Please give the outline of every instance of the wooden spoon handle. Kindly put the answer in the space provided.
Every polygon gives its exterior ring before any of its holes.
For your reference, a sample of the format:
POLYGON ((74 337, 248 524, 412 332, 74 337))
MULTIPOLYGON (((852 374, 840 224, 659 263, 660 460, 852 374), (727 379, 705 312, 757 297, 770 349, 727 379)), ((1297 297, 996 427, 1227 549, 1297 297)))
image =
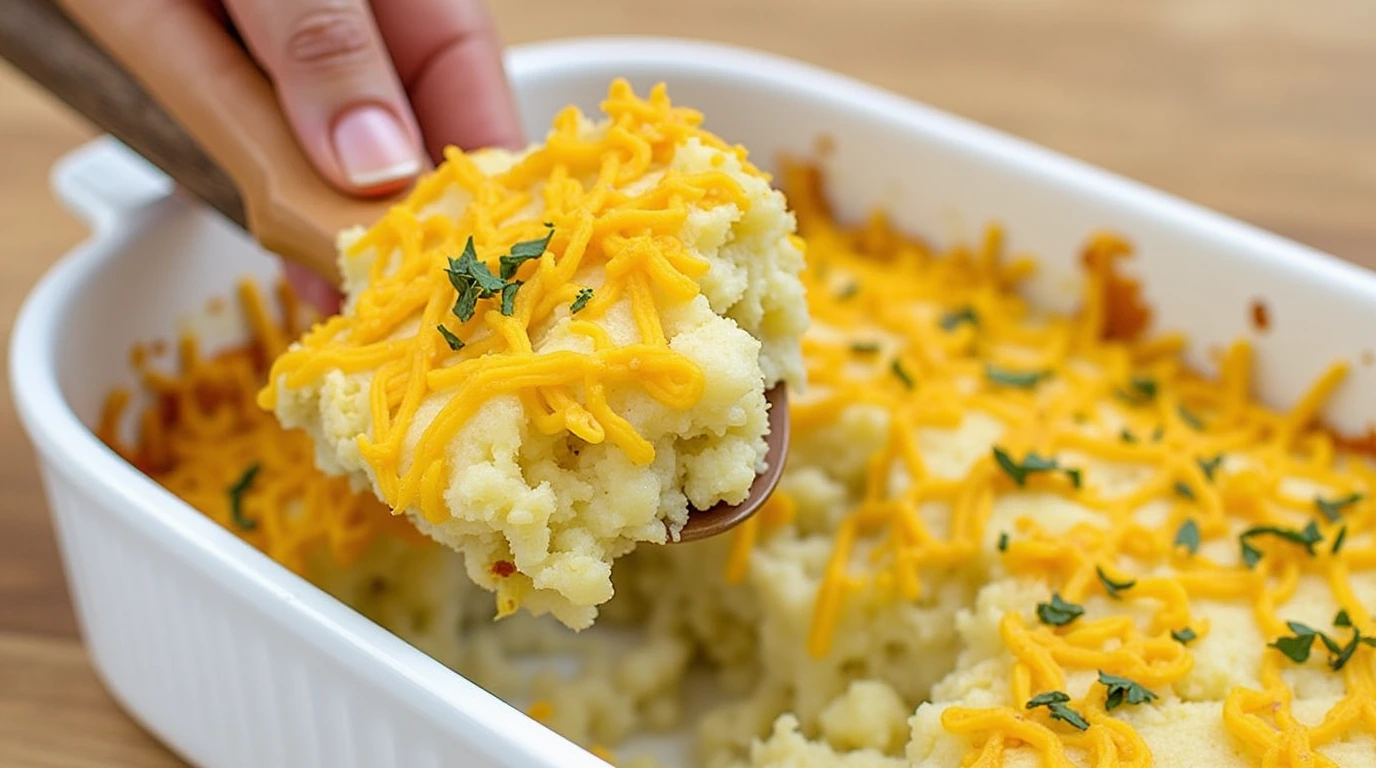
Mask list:
POLYGON ((0 56, 97 126, 136 151, 193 194, 242 227, 247 227, 243 203, 236 185, 187 133, 144 89, 141 84, 91 40, 52 0, 6 0, 4 13, 0 13, 0 56))
MULTIPOLYGON (((176 143, 178 157, 192 156, 188 146, 198 145, 204 153, 196 165, 167 168, 171 176, 195 191, 206 186, 194 178, 213 164, 224 171, 217 178, 212 205, 231 207, 222 178, 229 178, 242 203, 231 217, 245 225, 265 247, 336 280, 335 236, 342 227, 373 222, 386 211, 387 201, 362 201, 342 195, 317 174, 299 147, 277 103, 271 84, 246 51, 200 3, 155 2, 148 0, 60 0, 71 19, 83 27, 112 55, 101 60, 85 38, 65 23, 61 37, 81 50, 73 59, 108 74, 118 72, 120 62, 186 133, 174 136, 166 119, 157 120, 158 133, 148 136, 149 120, 122 118, 120 139, 155 158, 168 153, 156 146, 168 138, 176 143)), ((15 35, 26 39, 32 67, 65 92, 60 96, 84 111, 98 98, 79 91, 101 89, 105 81, 78 77, 49 41, 62 15, 50 0, 6 0, 5 18, 16 12, 44 25, 15 35)), ((132 103, 109 102, 104 112, 137 115, 151 102, 146 98, 132 103)), ((118 96, 134 96, 132 81, 125 75, 118 96)), ((113 123, 111 114, 97 117, 113 123)))

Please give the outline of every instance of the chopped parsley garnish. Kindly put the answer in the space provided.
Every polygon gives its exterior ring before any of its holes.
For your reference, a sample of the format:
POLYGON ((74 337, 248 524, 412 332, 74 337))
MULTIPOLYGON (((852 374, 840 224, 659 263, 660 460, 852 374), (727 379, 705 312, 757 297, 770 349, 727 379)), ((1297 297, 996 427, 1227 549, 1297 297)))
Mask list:
POLYGON ((1191 518, 1185 521, 1178 529, 1173 542, 1175 546, 1184 546, 1191 555, 1196 554, 1199 550, 1201 541, 1199 528, 1195 520, 1191 518))
POLYGON ((1196 462, 1207 479, 1212 482, 1215 478, 1215 473, 1221 464, 1223 459, 1222 453, 1210 459, 1197 459, 1196 462))
POLYGON ((1177 405, 1177 411, 1182 421, 1196 431, 1203 431, 1206 427, 1199 417, 1183 405, 1177 405))
POLYGON ((1120 582, 1116 582, 1107 575, 1101 566, 1096 566, 1096 572, 1100 581, 1101 581, 1110 597, 1119 598, 1119 592, 1129 589, 1136 585, 1136 580, 1132 579, 1120 582))
POLYGON ((879 352, 881 348, 880 344, 876 342, 865 342, 861 343, 856 343, 851 345, 851 351, 860 354, 871 354, 879 352))
POLYGON ((1033 709, 1043 706, 1047 706, 1051 718, 1063 721, 1077 729, 1083 731, 1089 729, 1089 724, 1084 717, 1067 705, 1070 699, 1069 695, 1059 691, 1052 691, 1035 696, 1026 703, 1026 709, 1033 709))
POLYGON ((585 308, 594 295, 593 289, 585 287, 580 289, 575 299, 570 306, 570 311, 575 314, 585 308))
POLYGON ((1157 391, 1157 384, 1153 379, 1146 377, 1133 377, 1129 383, 1131 390, 1137 393, 1147 399, 1152 399, 1156 397, 1157 391))
POLYGON ((1098 674, 1098 682, 1107 688, 1105 704, 1106 711, 1110 711, 1125 703, 1133 705, 1148 703, 1156 699, 1156 694, 1134 681, 1127 678, 1111 675, 1100 670, 1098 674))
POLYGON ((1010 542, 1010 538, 1008 533, 1004 532, 1000 534, 998 541, 998 551, 1002 552, 1006 552, 1010 542))
POLYGON ((1183 481, 1177 481, 1173 486, 1175 493, 1187 499, 1193 500, 1196 498, 1194 493, 1188 484, 1183 481))
POLYGON ((244 494, 250 489, 260 469, 260 464, 255 462, 248 467, 237 481, 227 489, 232 520, 239 529, 249 531, 256 529, 258 521, 244 518, 242 506, 244 494))
POLYGON ((1344 509, 1357 503, 1364 499, 1364 495, 1360 493, 1354 493, 1345 497, 1333 500, 1327 500, 1321 497, 1315 497, 1315 505, 1318 511, 1330 522, 1335 522, 1339 520, 1344 509))
POLYGON ((1137 439, 1127 428, 1123 428, 1120 433, 1120 441, 1127 443, 1136 443, 1137 439))
POLYGON ((446 342, 452 351, 457 351, 461 349, 465 346, 464 342, 457 337, 453 332, 441 324, 436 326, 439 332, 446 342))
POLYGON ((996 367, 991 364, 986 364, 985 373, 987 379, 997 385, 1016 388, 1028 389, 1033 388, 1043 379, 1051 375, 1049 371, 1022 372, 1007 371, 996 367))
POLYGON ((1157 385, 1154 379, 1138 376, 1129 380, 1127 389, 1120 389, 1117 393, 1119 397, 1133 405, 1140 405, 1149 402, 1157 396, 1157 385))
POLYGON ((1264 535, 1275 536, 1303 546, 1308 554, 1315 555, 1314 545, 1323 540, 1315 522, 1311 521, 1301 530, 1271 526, 1254 526, 1243 532, 1240 537, 1241 558, 1248 568, 1254 567, 1264 554, 1249 542, 1253 537, 1264 535))
POLYGON ((1336 555, 1339 553, 1345 541, 1347 533, 1347 526, 1345 525, 1340 528, 1332 546, 1331 554, 1336 555))
POLYGON ((1035 696, 1026 703, 1025 708, 1030 710, 1042 706, 1047 706, 1054 703, 1066 703, 1070 701, 1069 695, 1060 691, 1049 691, 1035 696))
POLYGON ((1334 654, 1328 661, 1330 668, 1334 671, 1340 671, 1354 654, 1360 644, 1376 647, 1376 638, 1362 636, 1359 630, 1354 627, 1352 636, 1349 642, 1334 654))
POLYGON ((1341 609, 1336 615, 1333 621, 1333 625, 1340 628, 1347 627, 1351 627, 1352 623, 1349 615, 1345 609, 1341 609))
POLYGON ((910 390, 915 387, 915 383, 912 377, 903 367, 900 360, 896 358, 892 362, 890 367, 893 374, 902 382, 905 387, 910 390))
POLYGON ((1054 626, 1064 626, 1071 623, 1084 614, 1084 608, 1077 604, 1067 602, 1062 599, 1058 592, 1053 592, 1050 602, 1039 603, 1036 608, 1036 614, 1042 623, 1054 626))
POLYGON ((942 329, 949 332, 954 330, 962 324, 967 323, 978 326, 978 316, 972 307, 967 306, 957 310, 945 313, 940 319, 939 324, 942 329))
POLYGON ((505 287, 505 282, 500 278, 492 274, 485 264, 477 259, 472 237, 470 236, 459 259, 449 259, 449 267, 445 270, 451 284, 459 294, 452 312, 462 320, 466 322, 473 317, 478 299, 491 297, 505 287))
POLYGON ((836 295, 837 300, 846 300, 851 298, 858 294, 860 288, 857 283, 850 283, 839 291, 836 295))
POLYGON ((514 302, 517 294, 523 283, 522 281, 510 281, 501 289, 501 314, 505 316, 511 316, 514 312, 514 302))
MULTIPOLYGON (((1275 648, 1296 663, 1304 663, 1310 658, 1314 638, 1318 638, 1329 652, 1330 656, 1327 663, 1332 670, 1340 671, 1352 657, 1360 644, 1376 647, 1376 638, 1363 636, 1358 628, 1353 627, 1352 637, 1344 646, 1328 635, 1299 622, 1289 621, 1286 625, 1294 635, 1280 638, 1268 645, 1275 648)), ((1336 626, 1352 626, 1349 618, 1344 610, 1336 616, 1334 622, 1336 626), (1346 619, 1346 623, 1339 623, 1339 619, 1346 619)))
POLYGON ((1083 479, 1081 469, 1062 467, 1055 458, 1042 457, 1034 452, 1029 452, 1021 463, 1017 462, 1004 449, 994 446, 993 455, 1000 468, 1020 487, 1025 486, 1029 474, 1047 472, 1064 471, 1075 488, 1081 488, 1083 479))
POLYGON ((1182 645, 1186 645, 1197 638, 1196 633, 1190 627, 1186 627, 1180 630, 1171 630, 1171 637, 1182 645))
POLYGON ((502 256, 499 260, 501 280, 509 280, 514 277, 521 264, 528 260, 537 259, 545 253, 554 232, 553 223, 546 222, 547 232, 543 238, 516 243, 510 250, 509 254, 502 256))
POLYGON ((1296 663, 1303 663, 1307 661, 1311 653, 1314 638, 1321 633, 1299 622, 1290 621, 1286 623, 1294 636, 1282 637, 1268 645, 1275 648, 1296 663))
POLYGON ((1152 436, 1153 442, 1160 442, 1164 435, 1164 428, 1162 425, 1158 425, 1154 430, 1152 436))

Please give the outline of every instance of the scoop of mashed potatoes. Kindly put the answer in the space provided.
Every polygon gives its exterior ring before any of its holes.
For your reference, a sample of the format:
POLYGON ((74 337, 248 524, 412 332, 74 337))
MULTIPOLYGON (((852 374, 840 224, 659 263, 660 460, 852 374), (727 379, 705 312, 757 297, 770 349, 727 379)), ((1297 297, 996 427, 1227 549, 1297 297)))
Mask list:
POLYGON ((692 510, 742 501, 764 463, 768 425, 766 391, 780 382, 803 383, 799 337, 808 321, 802 286, 803 249, 783 195, 736 149, 700 128, 700 114, 671 104, 662 85, 644 100, 621 81, 612 85, 599 123, 571 108, 558 116, 544 143, 519 152, 453 153, 380 223, 340 236, 346 301, 342 313, 315 327, 278 360, 262 400, 286 426, 304 429, 315 440, 317 464, 328 473, 350 476, 439 542, 462 552, 472 581, 496 592, 499 616, 523 608, 586 628, 613 593, 610 564, 640 543, 675 539, 692 510))

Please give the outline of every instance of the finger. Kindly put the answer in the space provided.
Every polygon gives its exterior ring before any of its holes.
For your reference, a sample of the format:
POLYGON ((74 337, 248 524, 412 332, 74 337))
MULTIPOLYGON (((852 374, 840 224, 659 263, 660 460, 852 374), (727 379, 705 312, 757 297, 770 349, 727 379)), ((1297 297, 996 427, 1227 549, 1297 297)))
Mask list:
POLYGON ((517 112, 503 68, 500 41, 482 0, 374 0, 373 7, 377 23, 421 125, 429 155, 438 162, 445 146, 454 145, 467 149, 486 147, 520 147, 524 142, 517 112))
POLYGON ((322 175, 342 190, 363 194, 394 192, 414 178, 423 167, 420 134, 366 0, 227 0, 226 6, 248 47, 271 77, 285 113, 305 152, 322 175))
POLYGON ((284 277, 298 298, 325 316, 333 315, 339 311, 342 300, 341 294, 333 285, 310 269, 290 261, 283 261, 284 277))

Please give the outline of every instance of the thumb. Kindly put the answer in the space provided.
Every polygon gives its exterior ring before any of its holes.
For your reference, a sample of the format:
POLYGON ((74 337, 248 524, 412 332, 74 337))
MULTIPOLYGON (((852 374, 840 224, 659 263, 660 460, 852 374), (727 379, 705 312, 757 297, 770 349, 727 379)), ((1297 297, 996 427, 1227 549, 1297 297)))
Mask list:
POLYGON ((227 0, 226 6, 246 44, 272 79, 284 112, 304 151, 322 176, 344 192, 363 195, 388 194, 408 184, 422 169, 425 161, 418 128, 366 0, 227 0))

